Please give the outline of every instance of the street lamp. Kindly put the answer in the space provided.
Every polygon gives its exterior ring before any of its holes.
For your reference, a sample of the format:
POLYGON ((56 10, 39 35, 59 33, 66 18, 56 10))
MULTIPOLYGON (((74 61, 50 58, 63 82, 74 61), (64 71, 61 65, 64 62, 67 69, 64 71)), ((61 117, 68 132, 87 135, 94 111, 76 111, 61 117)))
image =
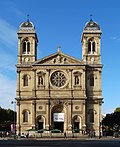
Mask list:
POLYGON ((14 111, 13 122, 14 122, 13 127, 14 129, 13 128, 14 132, 14 140, 16 137, 16 112, 15 114, 16 110, 16 101, 12 101, 11 104, 14 104, 14 111))

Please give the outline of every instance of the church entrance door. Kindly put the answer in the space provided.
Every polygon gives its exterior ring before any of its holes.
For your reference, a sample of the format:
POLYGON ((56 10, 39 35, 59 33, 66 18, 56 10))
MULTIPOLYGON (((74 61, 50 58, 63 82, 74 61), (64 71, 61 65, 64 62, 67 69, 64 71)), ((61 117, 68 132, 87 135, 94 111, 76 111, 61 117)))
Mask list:
POLYGON ((60 131, 63 132, 63 130, 64 122, 54 122, 54 129, 62 130, 60 131))
POLYGON ((38 122, 38 130, 44 129, 43 128, 43 122, 38 122))
MULTIPOLYGON (((57 129, 61 131, 62 132, 63 132, 64 124, 64 113, 53 113, 54 129, 56 129, 57 129)), ((57 131, 58 130, 56 130, 56 131, 57 131)))
POLYGON ((80 131, 80 127, 81 123, 80 122, 80 117, 78 116, 74 116, 73 121, 73 129, 74 133, 79 133, 80 131))
POLYGON ((53 127, 51 127, 53 130, 54 131, 57 133, 65 131, 64 130, 64 123, 65 117, 64 119, 65 115, 63 108, 63 105, 59 104, 57 105, 55 105, 52 110, 52 118, 51 116, 52 120, 52 125, 51 126, 53 127))

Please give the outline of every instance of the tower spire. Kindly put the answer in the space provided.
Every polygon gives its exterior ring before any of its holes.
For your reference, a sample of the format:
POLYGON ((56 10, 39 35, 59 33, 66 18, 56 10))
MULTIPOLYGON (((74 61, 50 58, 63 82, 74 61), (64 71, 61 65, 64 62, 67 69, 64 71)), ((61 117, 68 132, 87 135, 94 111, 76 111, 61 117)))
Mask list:
POLYGON ((92 20, 93 15, 91 13, 90 16, 90 20, 92 20))
POLYGON ((27 14, 27 20, 29 23, 29 14, 27 14))

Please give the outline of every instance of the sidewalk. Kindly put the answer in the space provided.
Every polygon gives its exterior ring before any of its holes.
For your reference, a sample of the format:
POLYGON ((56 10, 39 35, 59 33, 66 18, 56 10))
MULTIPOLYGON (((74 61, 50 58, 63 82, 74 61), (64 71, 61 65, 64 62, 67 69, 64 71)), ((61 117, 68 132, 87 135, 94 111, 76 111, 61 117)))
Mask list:
POLYGON ((85 141, 89 140, 93 140, 91 141, 96 140, 100 140, 103 141, 101 140, 105 141, 104 140, 108 141, 112 140, 110 141, 120 141, 120 137, 116 138, 111 137, 113 136, 108 136, 106 137, 102 137, 99 139, 99 137, 87 138, 89 137, 84 137, 74 138, 76 137, 72 138, 69 138, 65 137, 67 138, 60 137, 62 138, 56 137, 50 137, 52 138, 49 137, 45 138, 47 137, 39 138, 19 138, 15 139, 12 137, 13 138, 9 137, 4 137, 0 138, 0 140, 87 140, 85 141))

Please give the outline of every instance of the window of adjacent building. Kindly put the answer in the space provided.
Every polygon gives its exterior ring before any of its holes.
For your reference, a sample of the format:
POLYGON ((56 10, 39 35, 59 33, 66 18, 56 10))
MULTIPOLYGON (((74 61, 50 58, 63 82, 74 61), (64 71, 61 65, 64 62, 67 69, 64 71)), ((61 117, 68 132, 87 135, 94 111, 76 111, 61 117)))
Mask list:
POLYGON ((94 76, 92 74, 90 77, 90 86, 94 86, 94 76))
POLYGON ((93 41, 89 41, 88 44, 88 54, 94 54, 96 50, 96 43, 93 41))
POLYGON ((23 86, 28 86, 28 76, 26 75, 24 75, 23 80, 23 86))
POLYGON ((23 116, 23 122, 28 122, 28 111, 24 111, 23 116))
POLYGON ((23 53, 25 54, 29 54, 30 52, 30 42, 28 41, 24 41, 22 46, 23 48, 23 53))

